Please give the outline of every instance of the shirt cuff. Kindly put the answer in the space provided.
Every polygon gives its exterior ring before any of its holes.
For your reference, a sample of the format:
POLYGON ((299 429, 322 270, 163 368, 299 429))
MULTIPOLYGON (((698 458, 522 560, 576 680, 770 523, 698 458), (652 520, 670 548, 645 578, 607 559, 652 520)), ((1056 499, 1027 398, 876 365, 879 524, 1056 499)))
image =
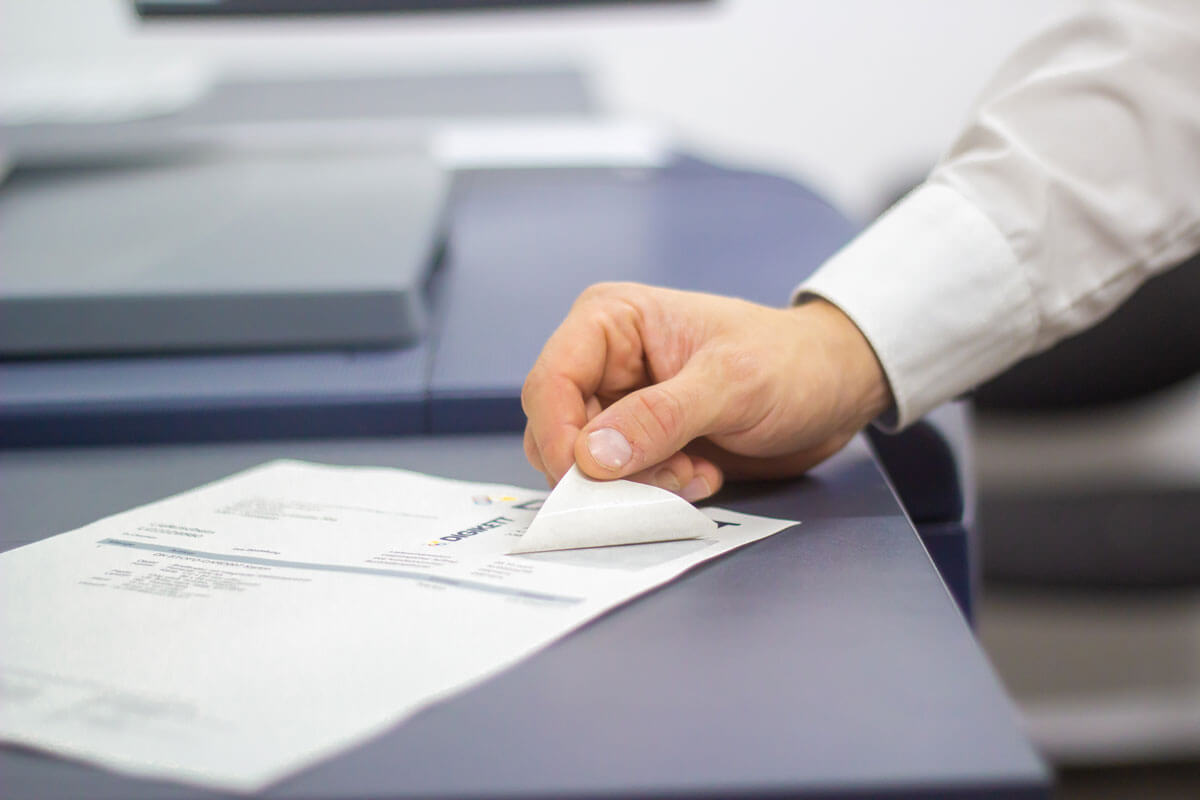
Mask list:
POLYGON ((835 255, 793 292, 792 303, 817 295, 836 305, 853 321, 873 347, 891 387, 895 405, 875 423, 886 430, 901 430, 941 403, 979 384, 1032 350, 1038 323, 1030 286, 1007 240, 984 213, 952 188, 928 182, 911 193, 835 255))

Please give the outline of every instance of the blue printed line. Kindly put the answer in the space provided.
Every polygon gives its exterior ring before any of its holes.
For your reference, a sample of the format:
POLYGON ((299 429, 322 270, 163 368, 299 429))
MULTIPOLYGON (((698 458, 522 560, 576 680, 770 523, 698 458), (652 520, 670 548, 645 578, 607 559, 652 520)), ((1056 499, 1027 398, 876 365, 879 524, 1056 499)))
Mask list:
POLYGON ((433 583, 455 588, 541 601, 572 605, 582 602, 583 598, 535 592, 474 581, 410 571, 392 570, 372 567, 302 562, 200 551, 176 547, 109 538, 105 538, 98 543, 141 550, 196 557, 221 561, 316 571, 334 572, 404 579, 433 583))

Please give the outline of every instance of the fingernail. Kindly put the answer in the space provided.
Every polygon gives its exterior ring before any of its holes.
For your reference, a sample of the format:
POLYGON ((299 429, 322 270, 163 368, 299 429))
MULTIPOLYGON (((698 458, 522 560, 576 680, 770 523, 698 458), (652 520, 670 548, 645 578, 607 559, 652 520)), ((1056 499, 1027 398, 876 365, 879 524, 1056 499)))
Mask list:
POLYGON ((601 428, 590 433, 587 438, 587 446, 591 455, 600 464, 611 469, 619 469, 628 463, 632 456, 632 448, 624 436, 616 430, 611 428, 601 428))
POLYGON ((680 483, 676 475, 670 470, 665 468, 655 473, 654 478, 655 485, 668 491, 675 493, 680 492, 680 483))
POLYGON ((712 494, 712 490, 709 484, 705 478, 701 476, 697 476, 690 481, 680 494, 686 501, 693 502, 706 498, 712 494))

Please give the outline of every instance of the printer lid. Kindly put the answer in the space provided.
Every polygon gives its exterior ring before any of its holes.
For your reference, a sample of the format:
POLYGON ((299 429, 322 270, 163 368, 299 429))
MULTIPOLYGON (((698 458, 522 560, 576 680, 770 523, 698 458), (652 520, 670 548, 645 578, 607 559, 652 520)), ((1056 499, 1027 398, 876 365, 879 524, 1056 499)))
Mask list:
POLYGON ((416 341, 424 327, 423 287, 441 247, 448 178, 427 156, 410 151, 354 153, 329 149, 275 153, 210 150, 164 161, 83 168, 17 169, 0 191, 0 357, 17 357, 344 347, 401 347, 416 341))

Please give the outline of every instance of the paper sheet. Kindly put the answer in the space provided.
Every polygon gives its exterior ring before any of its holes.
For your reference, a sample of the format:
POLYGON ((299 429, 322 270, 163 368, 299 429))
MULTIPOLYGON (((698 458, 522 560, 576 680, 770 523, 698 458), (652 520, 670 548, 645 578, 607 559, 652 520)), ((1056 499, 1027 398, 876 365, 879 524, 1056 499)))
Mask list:
POLYGON ((682 498, 663 489, 626 480, 600 481, 588 478, 574 464, 546 499, 536 517, 510 551, 514 554, 581 548, 612 546, 700 538, 716 530, 716 523, 682 498))
POLYGON ((519 555, 508 554, 547 494, 511 486, 458 482, 397 470, 274 462, 223 480, 0 555, 0 739, 92 762, 112 769, 228 790, 253 791, 382 731, 430 704, 505 668, 590 619, 705 560, 794 524, 710 507, 701 513, 723 523, 700 539, 519 555))

